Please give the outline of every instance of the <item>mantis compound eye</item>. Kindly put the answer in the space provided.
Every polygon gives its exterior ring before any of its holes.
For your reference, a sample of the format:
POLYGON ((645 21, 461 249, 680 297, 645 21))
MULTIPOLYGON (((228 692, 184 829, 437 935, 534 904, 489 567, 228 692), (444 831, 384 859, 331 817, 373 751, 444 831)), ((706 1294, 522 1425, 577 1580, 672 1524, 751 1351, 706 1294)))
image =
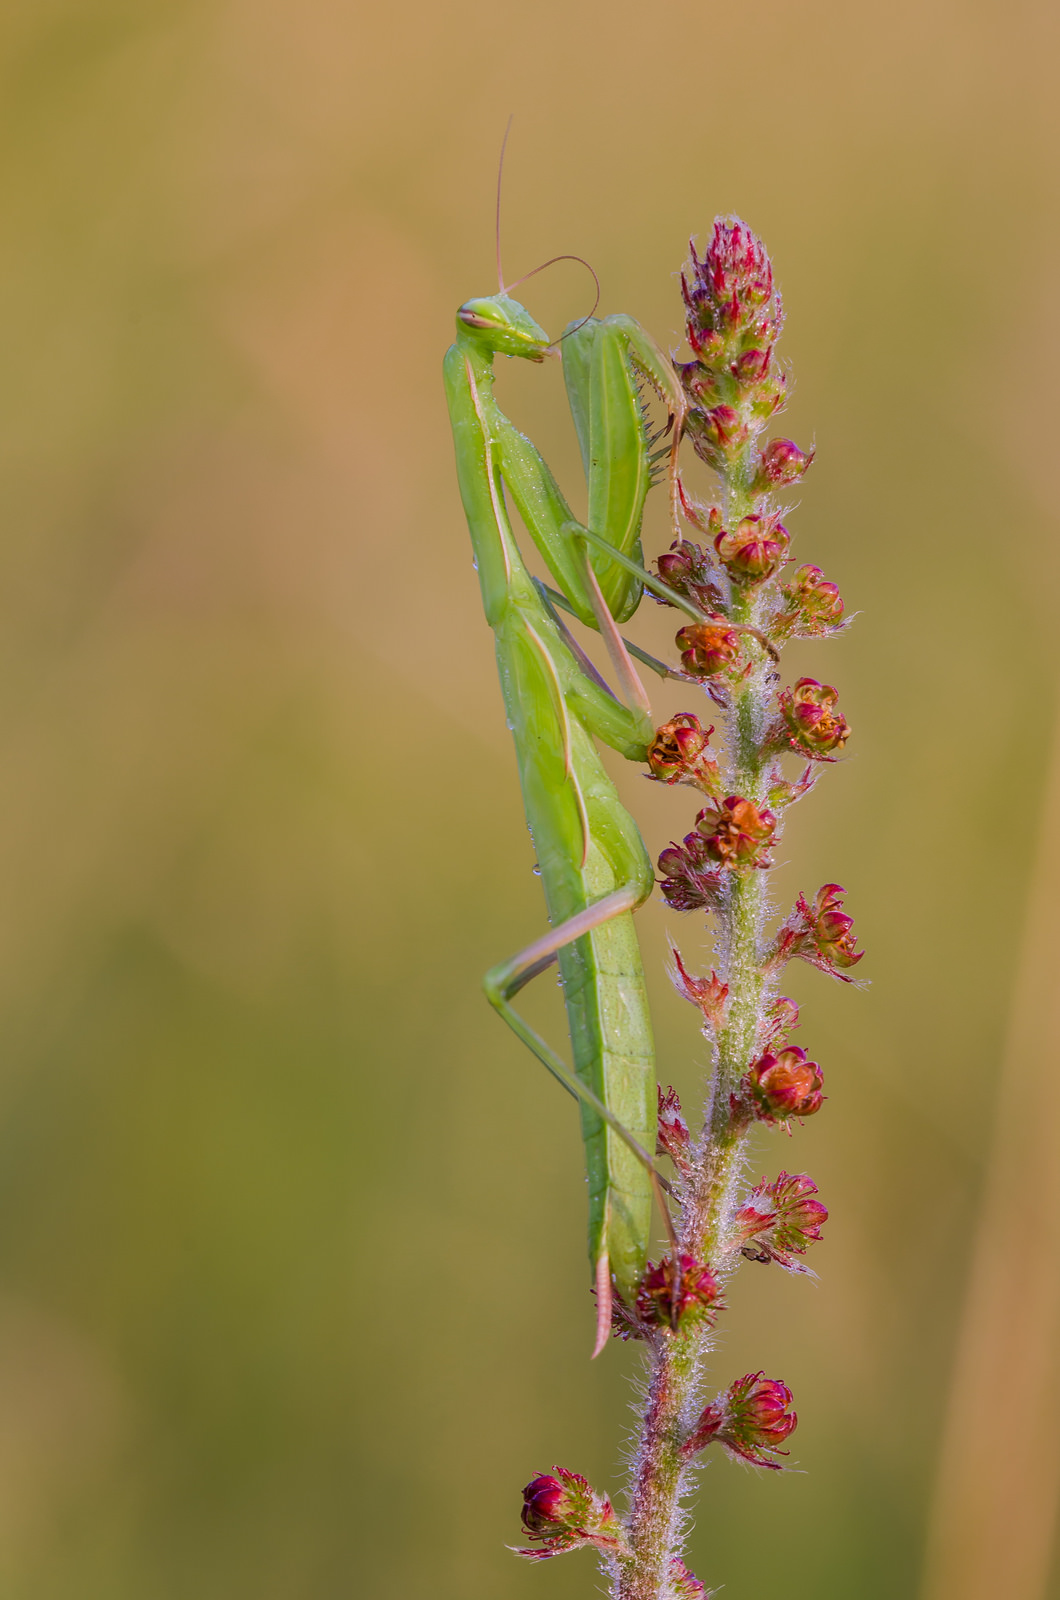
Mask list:
POLYGON ((494 326, 491 322, 471 310, 466 306, 462 306, 458 309, 457 316, 458 320, 467 326, 484 329, 494 326))

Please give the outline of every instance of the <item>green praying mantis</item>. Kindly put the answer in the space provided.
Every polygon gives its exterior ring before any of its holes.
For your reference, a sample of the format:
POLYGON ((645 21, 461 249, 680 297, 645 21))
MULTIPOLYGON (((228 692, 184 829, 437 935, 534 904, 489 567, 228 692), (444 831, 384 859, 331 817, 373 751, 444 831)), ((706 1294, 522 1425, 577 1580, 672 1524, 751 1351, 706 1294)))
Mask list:
POLYGON ((597 1354, 609 1334, 613 1288, 631 1305, 645 1269, 653 1195, 673 1240, 673 1229, 653 1161, 656 1115, 653 1041, 633 912, 653 890, 653 869, 636 824, 618 797, 593 741, 597 738, 629 759, 642 762, 655 732, 646 695, 616 625, 634 612, 649 579, 640 564, 640 525, 646 495, 660 457, 668 454, 672 502, 684 402, 672 364, 632 317, 587 318, 569 328, 560 342, 569 403, 581 448, 588 489, 587 524, 577 522, 541 455, 500 410, 492 393, 497 353, 539 362, 554 349, 545 333, 501 285, 498 295, 469 300, 457 310, 457 339, 445 357, 444 371, 459 483, 516 753, 525 808, 544 888, 552 931, 486 974, 487 997, 522 1041, 580 1104, 589 1188, 589 1249, 597 1295, 597 1354), (519 989, 558 960, 572 1046, 573 1072, 511 1005, 519 989), (625 700, 615 697, 558 615, 556 604, 601 633, 625 700), (553 592, 530 575, 514 537, 505 499, 506 489, 558 588, 553 592), (640 381, 649 382, 670 415, 671 446, 654 451, 640 399, 640 381))

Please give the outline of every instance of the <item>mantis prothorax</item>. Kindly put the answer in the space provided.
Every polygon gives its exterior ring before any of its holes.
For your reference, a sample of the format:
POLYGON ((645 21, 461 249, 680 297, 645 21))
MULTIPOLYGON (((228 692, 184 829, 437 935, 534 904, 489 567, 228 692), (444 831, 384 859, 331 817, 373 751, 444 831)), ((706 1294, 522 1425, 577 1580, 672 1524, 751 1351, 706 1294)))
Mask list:
POLYGON ((653 1039, 632 912, 653 889, 653 868, 635 823, 620 801, 593 742, 596 737, 631 760, 643 761, 654 732, 649 703, 614 622, 631 616, 642 595, 639 525, 655 462, 641 404, 638 379, 645 378, 665 401, 679 437, 683 406, 671 364, 634 320, 623 316, 574 324, 562 341, 565 377, 588 483, 588 529, 577 523, 542 457, 497 407, 493 394, 493 360, 497 352, 540 362, 551 348, 547 335, 503 289, 498 295, 467 301, 457 312, 457 340, 445 357, 445 378, 461 493, 473 543, 486 617, 494 632, 499 673, 516 751, 524 802, 546 896, 552 931, 485 976, 488 998, 524 1043, 580 1103, 590 1198, 589 1247, 597 1294, 597 1354, 610 1329, 612 1286, 631 1305, 645 1268, 653 1193, 673 1240, 673 1228, 653 1164, 656 1118, 653 1039), (506 512, 506 488, 573 616, 601 631, 629 705, 616 699, 560 622, 543 585, 532 578, 522 559, 506 512), (559 963, 575 1064, 572 1072, 510 1004, 515 994, 555 959, 559 963))

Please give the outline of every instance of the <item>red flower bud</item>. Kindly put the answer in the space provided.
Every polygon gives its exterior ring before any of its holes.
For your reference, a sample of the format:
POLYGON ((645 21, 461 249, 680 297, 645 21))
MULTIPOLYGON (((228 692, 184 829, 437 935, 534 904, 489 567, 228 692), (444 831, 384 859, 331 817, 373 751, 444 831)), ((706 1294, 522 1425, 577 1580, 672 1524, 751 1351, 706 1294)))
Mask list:
POLYGON ((750 401, 750 411, 760 425, 769 420, 771 416, 782 408, 786 398, 787 379, 785 374, 779 373, 765 379, 756 386, 750 401))
MULTIPOLYGON (((524 1489, 521 1519, 528 1532, 535 1536, 550 1536, 559 1529, 568 1527, 570 1514, 576 1503, 577 1495, 572 1495, 570 1486, 551 1475, 539 1474, 524 1489)), ((587 1481, 582 1478, 581 1483, 587 1492, 589 1487, 587 1481)), ((572 1480, 579 1476, 567 1473, 566 1477, 572 1480)))
POLYGON ((800 1007, 788 996, 778 996, 770 1005, 766 1014, 766 1024, 765 1043, 774 1045, 799 1027, 800 1007))
MULTIPOLYGON (((655 565, 658 575, 669 587, 689 599, 705 611, 710 612, 722 603, 722 593, 716 581, 719 575, 716 563, 709 551, 691 541, 681 539, 674 542, 670 549, 657 558, 655 565)), ((713 535, 715 520, 720 528, 720 514, 712 508, 708 520, 708 528, 713 535)), ((655 596, 659 603, 668 605, 672 602, 655 596)))
POLYGON ((824 958, 841 967, 856 965, 864 952, 855 953, 854 918, 841 911, 843 890, 841 885, 830 884, 822 887, 815 900, 812 933, 818 951, 824 958))
POLYGON ((699 547, 686 540, 675 540, 669 551, 665 552, 657 558, 655 565, 659 577, 670 586, 676 588, 687 581, 693 572, 695 561, 694 552, 698 552, 699 547))
POLYGON ((788 744, 815 760, 830 760, 842 750, 851 732, 845 718, 835 708, 839 693, 834 688, 804 677, 797 681, 793 689, 784 689, 779 696, 779 704, 786 728, 788 744))
POLYGON ((676 363, 676 369, 683 383, 688 397, 699 410, 705 410, 718 399, 718 373, 710 369, 714 364, 706 355, 706 351, 714 352, 720 360, 724 358, 724 340, 712 336, 693 347, 699 359, 686 363, 676 363))
POLYGON ((684 670, 692 677, 708 678, 721 674, 732 677, 740 655, 740 634, 720 621, 688 624, 677 632, 676 640, 684 670))
MULTIPOLYGON (((699 532, 713 539, 722 528, 722 516, 719 508, 715 506, 708 506, 698 501, 691 495, 683 481, 679 478, 677 486, 679 502, 683 515, 699 532)), ((708 559, 710 553, 693 545, 692 549, 699 550, 701 558, 708 559)), ((676 541, 671 548, 676 549, 686 541, 676 541)))
POLYGON ((697 1325, 712 1326, 719 1310, 723 1308, 720 1287, 711 1269, 687 1253, 680 1256, 680 1279, 675 1302, 675 1290, 672 1260, 667 1256, 656 1266, 649 1264, 642 1281, 637 1300, 637 1315, 640 1323, 669 1330, 697 1325))
POLYGON ((843 625, 844 605, 837 586, 826 580, 820 568, 812 565, 804 565, 798 569, 789 583, 783 587, 784 609, 774 621, 773 632, 783 638, 792 636, 802 638, 822 637, 835 632, 843 625))
MULTIPOLYGON (((719 331, 698 329, 690 319, 687 324, 687 335, 689 343, 698 361, 686 365, 694 371, 700 361, 707 369, 720 366, 724 361, 726 346, 725 336, 719 331)), ((685 368, 681 363, 675 363, 680 374, 684 374, 685 368)))
POLYGON ((790 959, 798 958, 843 981, 853 981, 845 976, 845 970, 857 964, 865 952, 855 950, 854 919, 841 910, 843 890, 838 884, 826 884, 818 892, 813 907, 800 894, 792 913, 779 930, 770 963, 773 970, 790 959))
POLYGON ((680 1170, 688 1170, 691 1152, 691 1139, 689 1129, 683 1117, 679 1097, 671 1085, 665 1092, 660 1084, 657 1089, 658 1099, 657 1142, 656 1154, 668 1154, 680 1170))
POLYGON ((776 819, 773 813, 740 796, 729 796, 724 800, 704 809, 697 817, 696 828, 703 839, 707 859, 726 869, 732 870, 742 867, 766 868, 770 865, 769 853, 775 841, 776 819))
POLYGON ((647 753, 647 761, 653 778, 666 784, 688 783, 709 793, 714 791, 718 782, 718 765, 708 757, 709 739, 714 730, 712 725, 704 729, 698 718, 692 713, 679 713, 658 729, 647 753))
POLYGON ((766 1052, 751 1066, 744 1080, 758 1119, 771 1123, 794 1117, 803 1118, 817 1113, 823 1101, 823 1075, 817 1063, 808 1060, 804 1049, 788 1046, 777 1053, 766 1052))
POLYGON ((784 487, 797 481, 804 475, 814 458, 815 452, 804 453, 792 441, 785 439, 775 439, 769 443, 763 451, 758 471, 753 486, 754 492, 766 492, 770 489, 784 487))
POLYGON ((669 1594, 676 1600, 709 1600, 704 1584, 691 1572, 680 1558, 674 1557, 670 1560, 669 1577, 669 1594))
POLYGON ((752 515, 742 519, 734 530, 721 532, 715 539, 715 546, 722 561, 735 580, 758 582, 772 575, 783 560, 790 543, 787 531, 777 518, 752 515))
POLYGON ((714 1031, 722 1022, 729 989, 712 970, 709 978, 696 978, 687 971, 679 951, 671 945, 675 965, 671 978, 678 993, 685 999, 699 1007, 710 1030, 714 1031))
POLYGON ((555 1467, 552 1474, 538 1474, 524 1489, 521 1519, 531 1538, 541 1542, 540 1547, 519 1549, 517 1553, 533 1559, 544 1559, 589 1543, 603 1549, 617 1549, 621 1543, 621 1529, 608 1499, 595 1493, 585 1478, 564 1468, 555 1467))
POLYGON ((725 405, 719 405, 707 412, 702 420, 704 433, 721 446, 744 442, 746 433, 741 424, 739 413, 732 407, 725 405))
POLYGON ((689 313, 688 324, 690 342, 694 333, 702 339, 704 332, 716 329, 730 331, 742 328, 759 328, 771 309, 775 320, 779 318, 779 298, 774 292, 772 269, 765 247, 749 228, 737 218, 717 218, 711 240, 702 259, 697 256, 694 242, 690 243, 691 263, 688 273, 682 275, 682 290, 689 313))
POLYGON ((686 327, 693 360, 676 366, 690 404, 685 429, 701 459, 717 470, 725 470, 784 400, 785 376, 774 369, 773 350, 783 321, 781 299, 774 285, 771 264, 761 241, 737 218, 718 218, 706 254, 700 258, 691 244, 691 265, 682 278, 682 289, 688 313, 686 327))
POLYGON ((797 1415, 789 1410, 793 1398, 789 1389, 781 1381, 765 1379, 762 1372, 745 1375, 706 1408, 683 1448, 684 1455, 691 1455, 715 1440, 731 1453, 753 1464, 779 1470, 782 1464, 772 1457, 788 1453, 780 1448, 797 1425, 797 1415))
POLYGON ((810 791, 817 781, 818 773, 812 764, 808 764, 798 779, 792 783, 782 778, 774 772, 775 781, 771 783, 767 793, 768 802, 771 808, 781 809, 794 803, 810 791))
POLYGON ((681 845, 672 844, 662 851, 658 859, 658 870, 662 873, 661 890, 666 903, 674 910, 683 911, 708 908, 716 905, 722 888, 722 874, 707 864, 705 841, 694 831, 686 836, 681 845))
POLYGON ((783 1172, 771 1183, 765 1179, 751 1191, 745 1203, 733 1218, 734 1241, 746 1256, 763 1261, 775 1261, 786 1270, 803 1273, 809 1270, 796 1257, 804 1256, 810 1243, 820 1241, 822 1227, 828 1217, 828 1210, 817 1198, 818 1188, 806 1174, 792 1175, 783 1172))
POLYGON ((725 403, 705 409, 696 406, 689 412, 686 424, 686 432, 691 439, 696 452, 707 465, 717 469, 742 448, 750 437, 750 430, 738 411, 725 403))
POLYGON ((752 348, 745 351, 732 363, 730 370, 735 378, 742 383, 758 383, 765 375, 769 368, 771 356, 771 348, 761 349, 752 348))

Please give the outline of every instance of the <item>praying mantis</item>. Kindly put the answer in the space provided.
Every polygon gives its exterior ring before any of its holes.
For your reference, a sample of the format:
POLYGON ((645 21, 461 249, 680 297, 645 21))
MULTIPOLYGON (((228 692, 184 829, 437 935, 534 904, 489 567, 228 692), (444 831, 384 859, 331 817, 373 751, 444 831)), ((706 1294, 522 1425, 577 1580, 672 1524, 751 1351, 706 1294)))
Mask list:
POLYGON ((654 1166, 656 1103, 652 1033, 633 912, 652 892, 654 871, 635 822, 622 805, 594 744, 596 738, 633 761, 643 761, 654 732, 648 700, 617 628, 637 608, 647 576, 640 567, 640 521, 657 457, 669 453, 672 497, 684 403, 672 364, 633 318, 617 316, 574 323, 560 340, 567 391, 588 482, 587 526, 576 521, 540 453, 501 412, 493 396, 493 359, 498 353, 539 362, 553 349, 548 336, 502 286, 498 295, 469 300, 457 310, 457 339, 445 357, 444 376, 455 445, 457 473, 516 753, 526 813, 544 888, 552 931, 485 975, 486 995, 514 1032, 580 1104, 589 1188, 589 1250, 597 1296, 597 1354, 609 1336, 613 1289, 632 1306, 645 1267, 653 1194, 673 1241, 673 1228, 654 1166), (572 1045, 573 1072, 510 1004, 515 994, 554 961, 558 961, 572 1045), (616 698, 558 616, 555 603, 601 634, 627 703, 616 698), (653 452, 640 400, 638 378, 648 381, 670 413, 672 443, 667 451, 653 452), (506 489, 559 589, 555 594, 530 575, 511 530, 506 489))

